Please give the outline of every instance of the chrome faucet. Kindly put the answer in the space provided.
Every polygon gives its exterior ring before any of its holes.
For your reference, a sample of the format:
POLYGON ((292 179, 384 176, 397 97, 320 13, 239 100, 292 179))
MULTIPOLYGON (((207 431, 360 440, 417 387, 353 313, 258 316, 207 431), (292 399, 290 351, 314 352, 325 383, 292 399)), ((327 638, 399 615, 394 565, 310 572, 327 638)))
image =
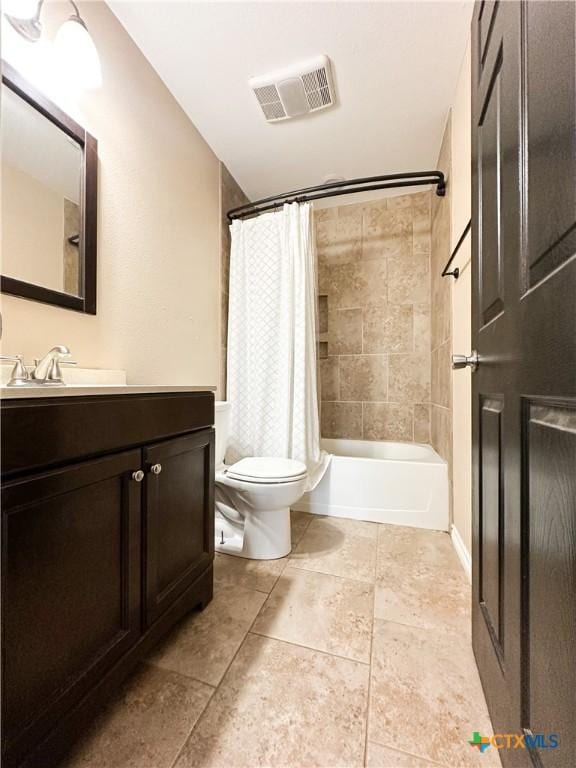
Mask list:
MULTIPOLYGON (((62 373, 60 366, 60 362, 70 357, 70 351, 66 346, 58 345, 54 347, 40 360, 35 360, 35 367, 31 375, 32 379, 41 384, 52 385, 60 385, 64 384, 62 373)), ((75 364, 70 360, 67 364, 75 364)))
POLYGON ((11 377, 7 385, 10 387, 25 386, 30 384, 30 376, 23 362, 22 355, 10 356, 0 355, 0 360, 16 363, 11 373, 11 377))

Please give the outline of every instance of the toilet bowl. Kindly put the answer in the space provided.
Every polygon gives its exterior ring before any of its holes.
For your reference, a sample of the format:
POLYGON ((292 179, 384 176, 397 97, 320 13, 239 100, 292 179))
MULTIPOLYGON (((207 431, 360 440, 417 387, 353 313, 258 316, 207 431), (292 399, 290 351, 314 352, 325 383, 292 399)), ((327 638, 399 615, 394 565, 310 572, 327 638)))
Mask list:
POLYGON ((290 520, 290 507, 303 495, 306 486, 307 474, 306 465, 295 460, 271 457, 257 457, 245 458, 229 466, 224 465, 224 461, 228 432, 227 426, 229 403, 217 401, 215 418, 216 436, 215 514, 215 547, 217 551, 250 559, 274 559, 283 557, 291 551, 290 520))

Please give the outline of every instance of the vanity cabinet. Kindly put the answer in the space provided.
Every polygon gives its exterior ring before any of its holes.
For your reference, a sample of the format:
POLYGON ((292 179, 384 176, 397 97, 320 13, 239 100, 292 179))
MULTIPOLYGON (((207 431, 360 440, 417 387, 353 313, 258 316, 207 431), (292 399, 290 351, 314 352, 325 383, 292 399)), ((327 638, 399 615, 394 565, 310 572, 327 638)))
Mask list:
POLYGON ((213 504, 214 451, 213 394, 197 393, 56 398, 2 402, 2 727, 3 767, 53 765, 79 735, 114 689, 165 634, 191 609, 205 606, 211 598, 214 543, 213 504), (48 460, 45 437, 57 434, 57 426, 68 431, 52 443, 48 460))
POLYGON ((191 585, 200 573, 209 566, 213 558, 214 534, 211 515, 207 515, 207 505, 211 502, 213 470, 211 453, 213 449, 212 430, 144 448, 144 464, 147 469, 145 491, 145 622, 147 626, 153 623, 178 595, 191 585))

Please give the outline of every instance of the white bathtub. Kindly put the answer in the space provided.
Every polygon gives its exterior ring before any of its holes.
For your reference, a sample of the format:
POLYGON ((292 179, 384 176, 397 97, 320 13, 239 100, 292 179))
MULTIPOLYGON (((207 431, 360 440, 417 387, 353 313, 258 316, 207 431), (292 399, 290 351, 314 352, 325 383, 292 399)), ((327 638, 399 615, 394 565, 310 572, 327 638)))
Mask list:
POLYGON ((402 443, 331 439, 324 439, 321 446, 333 457, 323 478, 314 490, 304 495, 293 509, 318 514, 447 531, 449 526, 448 477, 446 462, 428 445, 402 443))

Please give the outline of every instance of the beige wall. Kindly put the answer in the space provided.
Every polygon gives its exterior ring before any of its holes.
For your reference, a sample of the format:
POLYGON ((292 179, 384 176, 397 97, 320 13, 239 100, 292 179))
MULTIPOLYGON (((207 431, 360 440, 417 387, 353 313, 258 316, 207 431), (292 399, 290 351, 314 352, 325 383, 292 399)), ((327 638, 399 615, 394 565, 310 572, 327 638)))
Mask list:
POLYGON ((321 428, 323 437, 378 440, 430 442, 430 191, 316 211, 316 235, 319 269, 321 428))
POLYGON ((2 162, 2 231, 1 236, 2 274, 28 282, 32 281, 47 288, 62 291, 64 274, 64 199, 63 195, 22 170, 2 162))
MULTIPOLYGON (((98 314, 94 317, 7 296, 2 297, 4 326, 3 353, 23 353, 28 361, 42 354, 55 343, 67 343, 81 365, 127 369, 130 382, 217 385, 219 376, 220 340, 219 336, 220 286, 219 164, 218 160, 103 1, 80 3, 81 10, 99 51, 103 70, 103 87, 97 91, 78 96, 66 91, 64 79, 40 84, 45 91, 99 140, 98 283, 98 314)), ((43 9, 49 33, 69 15, 69 6, 50 2, 43 9)), ((32 46, 17 42, 11 50, 4 45, 3 56, 23 70, 32 46)))
MULTIPOLYGON (((454 524, 465 547, 471 553, 471 465, 472 430, 471 423, 471 369, 453 370, 453 474, 454 524)), ((451 249, 455 247, 471 215, 471 62, 469 45, 462 66, 452 113, 452 228, 451 249)), ((471 238, 468 234, 452 265, 460 270, 459 278, 452 284, 452 305, 453 353, 468 354, 471 350, 471 238)))
POLYGON ((229 286, 230 253, 231 241, 229 224, 226 214, 228 210, 250 202, 224 164, 220 162, 221 229, 221 305, 220 318, 221 330, 220 334, 221 354, 220 374, 218 396, 223 400, 226 395, 227 338, 228 324, 229 286))

